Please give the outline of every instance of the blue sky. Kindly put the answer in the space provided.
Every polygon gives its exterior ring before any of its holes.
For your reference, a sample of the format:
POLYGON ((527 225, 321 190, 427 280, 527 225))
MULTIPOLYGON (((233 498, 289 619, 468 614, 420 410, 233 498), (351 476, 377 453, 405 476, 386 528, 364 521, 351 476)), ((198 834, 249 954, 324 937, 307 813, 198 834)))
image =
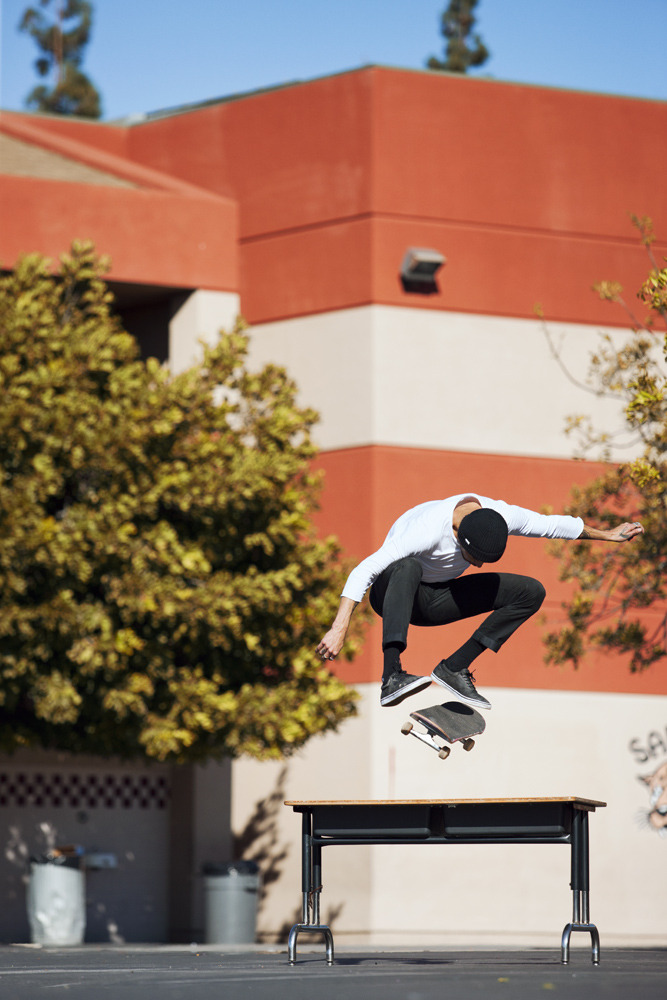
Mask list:
MULTIPOLYGON (((345 71, 370 63, 421 70, 430 55, 442 56, 445 46, 438 27, 448 0, 94 0, 95 23, 84 67, 102 95, 105 120, 345 71)), ((667 0, 482 0, 477 8, 477 29, 493 55, 476 74, 504 80, 667 100, 667 0)), ((25 96, 38 81, 33 65, 38 50, 32 40, 15 29, 30 0, 0 0, 0 108, 22 110, 25 96)))

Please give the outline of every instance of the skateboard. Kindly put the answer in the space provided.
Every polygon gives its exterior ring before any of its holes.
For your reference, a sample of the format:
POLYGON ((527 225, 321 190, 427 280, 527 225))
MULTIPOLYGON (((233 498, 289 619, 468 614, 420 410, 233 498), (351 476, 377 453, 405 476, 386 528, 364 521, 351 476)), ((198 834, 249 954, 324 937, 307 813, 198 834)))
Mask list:
POLYGON ((460 741, 466 751, 471 751, 475 744, 473 737, 484 732, 486 724, 480 713, 471 707, 460 702, 448 702, 441 705, 432 706, 411 713, 410 719, 424 727, 428 731, 425 733, 415 730, 413 721, 407 720, 400 729, 404 735, 410 734, 433 748, 441 759, 446 759, 451 752, 450 747, 442 744, 438 739, 450 745, 460 741))

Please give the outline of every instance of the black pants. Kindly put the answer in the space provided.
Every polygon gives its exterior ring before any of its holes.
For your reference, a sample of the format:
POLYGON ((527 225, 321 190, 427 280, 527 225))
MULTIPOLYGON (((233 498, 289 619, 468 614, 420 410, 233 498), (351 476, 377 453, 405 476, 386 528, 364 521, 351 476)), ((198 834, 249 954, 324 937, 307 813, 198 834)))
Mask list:
POLYGON ((383 650, 390 643, 398 644, 402 651, 407 647, 408 625, 427 626, 440 626, 486 613, 491 613, 471 636, 490 650, 497 651, 519 626, 539 610, 545 596, 544 586, 533 578, 516 574, 494 573, 473 574, 442 583, 422 583, 421 578, 421 566, 415 558, 407 557, 390 565, 372 585, 369 597, 374 610, 383 620, 383 650))

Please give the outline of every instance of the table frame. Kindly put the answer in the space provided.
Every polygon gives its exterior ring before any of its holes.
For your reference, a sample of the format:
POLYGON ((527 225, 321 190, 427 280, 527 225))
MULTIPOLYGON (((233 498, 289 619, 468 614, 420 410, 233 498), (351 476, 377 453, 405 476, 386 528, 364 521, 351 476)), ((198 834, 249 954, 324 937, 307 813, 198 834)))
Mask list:
POLYGON ((288 957, 290 966, 296 963, 298 936, 303 933, 324 935, 327 965, 334 965, 334 943, 331 928, 321 922, 320 899, 322 888, 322 848, 326 846, 409 844, 476 844, 537 843, 569 845, 571 850, 571 888, 573 895, 572 919, 564 927, 561 938, 561 963, 569 964, 571 933, 584 932, 591 934, 591 962, 597 966, 600 960, 600 940, 597 927, 590 920, 589 853, 588 815, 607 803, 578 797, 538 798, 387 800, 288 800, 284 804, 301 814, 302 919, 291 928, 288 940, 288 957))

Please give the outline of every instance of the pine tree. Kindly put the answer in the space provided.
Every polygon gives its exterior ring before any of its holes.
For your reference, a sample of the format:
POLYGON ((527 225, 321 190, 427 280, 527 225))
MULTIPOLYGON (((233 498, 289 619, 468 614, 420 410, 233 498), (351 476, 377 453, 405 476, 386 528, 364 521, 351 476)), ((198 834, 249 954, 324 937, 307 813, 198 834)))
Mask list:
POLYGON ((442 16, 441 31, 446 41, 445 61, 432 57, 426 62, 429 69, 465 74, 470 67, 480 67, 488 58, 490 53, 478 34, 472 34, 476 19, 473 12, 479 0, 451 0, 442 16))
POLYGON ((90 39, 92 24, 92 4, 87 0, 39 0, 39 7, 33 6, 26 9, 18 29, 31 35, 42 53, 36 61, 35 66, 40 77, 52 76, 54 81, 51 87, 45 84, 35 86, 26 99, 26 106, 37 111, 96 119, 101 116, 100 94, 81 68, 84 50, 90 39))

